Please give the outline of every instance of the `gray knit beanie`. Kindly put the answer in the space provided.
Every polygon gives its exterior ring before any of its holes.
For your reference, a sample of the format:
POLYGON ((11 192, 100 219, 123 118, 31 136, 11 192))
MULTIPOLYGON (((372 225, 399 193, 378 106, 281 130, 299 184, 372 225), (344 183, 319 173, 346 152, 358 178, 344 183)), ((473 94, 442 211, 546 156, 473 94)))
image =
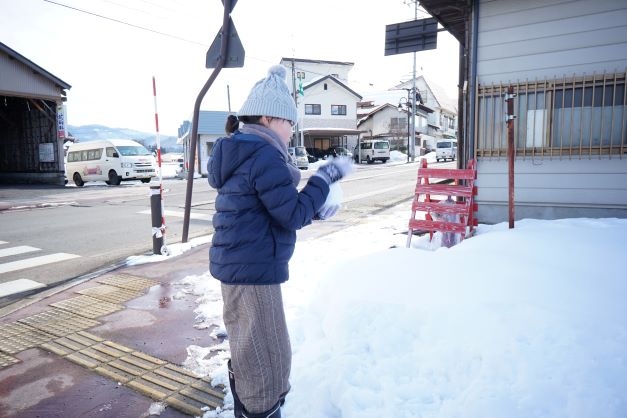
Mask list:
POLYGON ((267 77, 258 81, 251 90, 248 97, 238 112, 238 116, 263 116, 280 118, 288 120, 295 123, 297 119, 297 110, 293 99, 289 92, 285 79, 287 73, 286 68, 280 65, 274 65, 269 68, 267 77))

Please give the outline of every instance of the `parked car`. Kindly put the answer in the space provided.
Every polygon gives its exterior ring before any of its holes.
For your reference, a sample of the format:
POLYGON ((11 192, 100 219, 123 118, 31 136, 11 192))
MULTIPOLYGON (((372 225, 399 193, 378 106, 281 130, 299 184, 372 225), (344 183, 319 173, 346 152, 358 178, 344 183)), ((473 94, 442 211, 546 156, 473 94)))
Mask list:
POLYGON ((449 140, 442 140, 437 142, 436 147, 436 161, 451 159, 451 161, 455 161, 457 153, 457 141, 453 139, 449 140))
POLYGON ((306 148, 306 150, 315 160, 313 161, 317 161, 325 158, 326 154, 322 149, 316 148, 306 148))
POLYGON ((309 161, 305 147, 299 146, 295 147, 289 147, 288 150, 289 154, 292 156, 294 164, 298 168, 303 170, 307 170, 309 166, 309 161))
POLYGON ((376 161, 380 161, 385 164, 390 158, 390 145, 389 141, 385 140, 365 140, 360 143, 359 159, 358 163, 365 160, 368 164, 372 164, 376 161))
POLYGON ((335 157, 340 156, 347 156, 352 158, 353 154, 347 149, 343 147, 337 146, 335 147, 330 147, 330 148, 326 150, 326 156, 331 156, 335 157))

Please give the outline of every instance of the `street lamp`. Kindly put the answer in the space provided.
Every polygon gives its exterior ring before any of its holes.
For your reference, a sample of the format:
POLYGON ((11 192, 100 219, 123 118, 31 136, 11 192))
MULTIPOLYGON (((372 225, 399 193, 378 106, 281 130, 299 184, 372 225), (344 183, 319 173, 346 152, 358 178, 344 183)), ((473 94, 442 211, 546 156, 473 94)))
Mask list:
POLYGON ((407 142, 407 162, 410 163, 410 137, 411 139, 410 130, 410 121, 409 114, 410 116, 411 102, 410 91, 408 88, 408 94, 407 98, 402 96, 399 101, 398 108, 398 112, 403 112, 403 104, 407 109, 407 137, 408 135, 407 142))

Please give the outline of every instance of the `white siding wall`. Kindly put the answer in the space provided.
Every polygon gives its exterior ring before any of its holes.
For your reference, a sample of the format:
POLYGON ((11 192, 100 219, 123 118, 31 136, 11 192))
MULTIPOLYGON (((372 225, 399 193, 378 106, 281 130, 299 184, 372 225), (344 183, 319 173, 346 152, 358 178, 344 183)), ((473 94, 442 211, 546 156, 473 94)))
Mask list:
MULTIPOLYGON (((353 65, 343 65, 320 63, 310 63, 295 61, 294 66, 294 72, 305 72, 305 79, 303 79, 303 84, 309 84, 314 80, 327 75, 338 74, 338 79, 346 85, 348 82, 348 72, 352 69, 353 65)), ((287 82, 290 93, 292 90, 292 62, 289 60, 280 62, 284 66, 288 69, 287 82)), ((298 90, 298 79, 296 79, 296 87, 298 90)))
POLYGON ((207 165, 210 154, 208 150, 208 143, 216 143, 214 142, 222 136, 218 135, 213 135, 203 134, 199 136, 200 151, 199 158, 200 156, 200 161, 201 175, 208 175, 207 169, 207 165))
POLYGON ((61 97, 60 90, 48 79, 40 75, 34 75, 31 69, 17 60, 11 60, 5 53, 0 53, 0 90, 3 94, 24 97, 39 97, 59 101, 61 97))
MULTIPOLYGON (((515 160, 515 186, 516 218, 520 219, 525 217, 544 218, 575 217, 588 216, 597 217, 620 216, 624 217, 627 210, 627 160, 614 157, 610 160, 605 156, 601 159, 597 156, 590 159, 537 159, 515 160)), ((480 222, 498 222, 507 220, 508 181, 508 168, 506 158, 488 160, 479 158, 477 183, 479 209, 478 218, 480 222)))
POLYGON ((356 125, 356 105, 358 98, 347 91, 331 80, 326 80, 307 89, 304 96, 299 96, 299 115, 304 116, 304 128, 344 128, 355 129, 356 125), (321 104, 321 115, 304 115, 304 105, 307 104, 321 104), (331 105, 346 105, 346 115, 331 115, 331 105), (323 90, 325 82, 327 85, 327 90, 323 90))
MULTIPOLYGON (((627 0, 526 0, 482 0, 480 5, 478 43, 478 75, 480 83, 484 84, 523 80, 529 80, 607 72, 611 73, 624 71, 627 66, 627 0)), ((611 158, 594 156, 580 158, 555 158, 517 159, 515 183, 516 217, 554 218, 588 216, 627 216, 627 158, 611 158)), ((478 160, 479 212, 478 219, 484 222, 499 222, 507 219, 507 163, 505 158, 478 160)))
POLYGON ((478 42, 478 74, 480 83, 538 79, 597 73, 623 71, 627 68, 627 0, 526 0, 482 0, 480 4, 478 42))

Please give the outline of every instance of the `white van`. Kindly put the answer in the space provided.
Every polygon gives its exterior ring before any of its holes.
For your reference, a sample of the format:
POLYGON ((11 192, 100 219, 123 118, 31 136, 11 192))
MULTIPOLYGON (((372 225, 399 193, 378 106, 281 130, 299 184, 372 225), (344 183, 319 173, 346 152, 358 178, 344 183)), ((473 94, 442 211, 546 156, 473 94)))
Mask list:
POLYGON ((456 159, 457 151, 457 140, 451 139, 446 140, 441 140, 437 142, 436 147, 436 161, 451 159, 452 162, 456 159))
POLYGON ((72 144, 68 149, 66 165, 66 177, 80 187, 87 181, 103 181, 111 185, 119 185, 122 180, 140 180, 144 183, 148 183, 156 174, 156 161, 152 154, 142 145, 132 140, 114 139, 110 140, 101 140, 72 144))
POLYGON ((371 164, 378 160, 383 162, 381 163, 386 163, 390 158, 390 145, 389 141, 385 140, 365 140, 360 143, 359 158, 360 162, 365 160, 369 164, 371 164))

